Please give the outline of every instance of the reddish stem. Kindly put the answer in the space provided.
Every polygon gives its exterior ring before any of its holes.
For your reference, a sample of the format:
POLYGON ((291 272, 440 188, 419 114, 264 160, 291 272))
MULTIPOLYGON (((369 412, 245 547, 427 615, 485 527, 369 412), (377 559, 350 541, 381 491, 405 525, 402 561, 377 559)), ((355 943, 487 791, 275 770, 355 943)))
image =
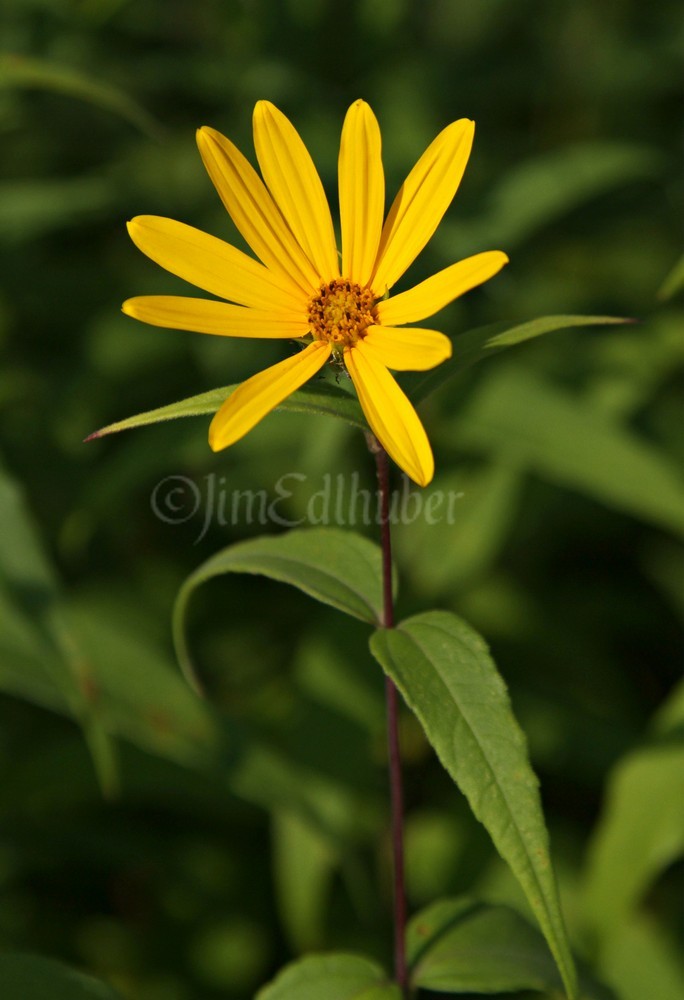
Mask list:
MULTIPOLYGON (((396 980, 405 996, 408 989, 408 976, 405 945, 405 933, 407 913, 404 874, 403 819, 403 794, 401 760, 399 736, 399 694, 391 678, 386 677, 385 681, 391 811, 394 889, 394 944, 396 980)), ((387 454, 374 437, 369 439, 369 446, 376 460, 380 500, 380 524, 383 576, 383 627, 394 628, 394 612, 392 582, 392 565, 390 517, 389 463, 387 454)))

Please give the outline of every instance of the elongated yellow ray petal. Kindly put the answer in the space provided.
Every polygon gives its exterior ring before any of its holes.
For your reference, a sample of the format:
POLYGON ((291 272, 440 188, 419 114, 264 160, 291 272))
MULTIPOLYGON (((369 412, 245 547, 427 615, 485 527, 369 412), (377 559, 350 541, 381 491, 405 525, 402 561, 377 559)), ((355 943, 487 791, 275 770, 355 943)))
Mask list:
POLYGON ((138 320, 155 326, 230 337, 259 338, 286 338, 295 339, 303 337, 309 332, 309 325, 305 318, 300 318, 294 313, 259 310, 212 300, 177 296, 138 296, 125 301, 122 307, 124 313, 138 320))
POLYGON ((364 101, 358 100, 348 109, 342 132, 338 166, 340 211, 342 246, 342 271, 344 276, 364 287, 368 281, 375 263, 383 223, 385 190, 381 151, 381 138, 378 123, 371 109, 364 101))
POLYGON ((270 102, 261 100, 255 107, 253 123, 255 146, 262 174, 273 197, 292 232, 318 272, 320 282, 327 282, 340 275, 333 226, 329 207, 321 181, 311 158, 299 135, 288 119, 270 102))
POLYGON ((377 361, 370 351, 364 350, 365 342, 360 340, 356 346, 345 350, 345 363, 354 383, 362 408, 371 428, 389 455, 418 485, 425 486, 431 481, 434 473, 434 460, 426 433, 413 407, 392 376, 382 364, 377 361))
POLYGON ((363 352, 370 351, 372 356, 377 362, 397 371, 421 371, 431 369, 451 356, 452 352, 452 344, 448 337, 440 332, 428 329, 414 328, 390 328, 382 326, 369 327, 363 342, 363 352))
POLYGON ((155 262, 172 273, 204 290, 241 305, 265 309, 287 309, 301 312, 306 305, 306 297, 297 291, 292 282, 274 273, 236 248, 195 228, 173 220, 155 216, 139 216, 128 223, 129 234, 138 248, 155 262))
POLYGON ((377 264, 372 279, 372 288, 380 298, 396 282, 418 255, 433 234, 459 186, 471 150, 474 133, 474 123, 465 118, 448 126, 437 136, 418 161, 400 189, 389 213, 382 232, 377 264))
POLYGON ((383 324, 401 324, 419 321, 433 315, 453 300, 488 280, 497 273, 508 261, 507 255, 499 251, 489 251, 469 257, 446 268, 406 291, 376 304, 377 315, 383 324))
POLYGON ((240 385, 221 407, 213 419, 209 431, 209 445, 215 452, 232 444, 244 436, 268 413, 293 392, 299 388, 321 368, 331 353, 330 344, 317 341, 311 344, 298 354, 264 370, 240 385))
POLYGON ((267 267, 288 277, 306 294, 311 295, 320 283, 319 276, 292 234, 263 182, 249 162, 231 141, 214 129, 205 126, 197 131, 197 141, 199 150, 208 173, 225 207, 248 244, 267 267))

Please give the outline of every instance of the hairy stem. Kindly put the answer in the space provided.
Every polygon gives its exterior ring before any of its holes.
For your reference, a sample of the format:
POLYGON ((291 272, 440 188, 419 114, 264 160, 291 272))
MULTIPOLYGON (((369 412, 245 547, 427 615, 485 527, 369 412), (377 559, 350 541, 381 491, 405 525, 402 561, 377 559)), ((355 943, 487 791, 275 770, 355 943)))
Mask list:
MULTIPOLYGON (((397 689, 390 678, 386 677, 385 681, 391 813, 394 889, 394 951, 396 980, 406 997, 408 990, 408 976, 405 945, 406 912, 406 899, 404 879, 403 817, 403 794, 401 761, 399 737, 399 697, 397 689)), ((376 460, 380 501, 380 523, 383 575, 383 627, 394 628, 394 611, 392 585, 392 555, 391 551, 389 469, 388 456, 377 440, 369 435, 368 439, 369 447, 376 460)))

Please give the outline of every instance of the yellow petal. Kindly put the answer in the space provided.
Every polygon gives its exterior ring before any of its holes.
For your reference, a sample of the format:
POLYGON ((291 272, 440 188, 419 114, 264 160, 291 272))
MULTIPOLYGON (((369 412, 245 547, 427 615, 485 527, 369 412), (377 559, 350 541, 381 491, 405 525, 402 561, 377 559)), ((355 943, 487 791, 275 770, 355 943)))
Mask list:
POLYGON ((363 342, 363 352, 370 351, 375 360, 389 368, 400 371, 421 371, 431 369, 451 356, 452 352, 452 344, 448 337, 440 332, 427 329, 411 328, 391 328, 380 326, 369 327, 363 342))
POLYGON ((247 380, 225 401, 212 420, 209 431, 209 445, 215 451, 221 450, 243 437, 268 413, 293 392, 299 388, 321 368, 331 353, 330 344, 316 341, 295 356, 282 361, 247 380))
POLYGON ((446 127, 430 145, 414 167, 401 187, 389 213, 382 232, 377 264, 372 279, 373 289, 380 298, 392 286, 411 264, 431 237, 454 196, 463 175, 471 149, 474 133, 474 123, 465 118, 446 127))
POLYGON ((320 282, 327 282, 340 275, 332 220, 329 207, 321 181, 311 158, 302 140, 288 119, 270 102, 261 100, 256 104, 253 121, 255 146, 263 177, 276 203, 298 242, 317 271, 320 282))
POLYGON ((381 138, 378 123, 370 107, 364 101, 356 100, 347 113, 342 132, 338 168, 342 250, 342 271, 345 276, 363 286, 368 282, 375 262, 383 223, 385 190, 381 151, 381 138))
POLYGON ((425 486, 431 481, 434 471, 434 460, 426 433, 412 405, 389 372, 368 350, 364 350, 365 342, 361 341, 354 347, 345 349, 345 363, 354 384, 364 413, 373 432, 392 459, 419 485, 425 486))
POLYGON ((318 275, 291 232, 263 182, 251 165, 233 143, 214 129, 203 127, 197 133, 198 147, 208 173, 225 207, 248 244, 267 267, 291 277, 308 296, 321 283, 318 275))
POLYGON ((213 300, 176 296, 141 296, 128 299, 121 307, 124 313, 140 321, 160 327, 184 330, 230 337, 279 338, 297 339, 305 336, 309 331, 309 325, 305 318, 300 320, 295 313, 260 310, 213 300))
POLYGON ((383 324, 401 324, 419 321, 433 315, 459 296, 490 279, 508 262, 508 257, 500 251, 491 251, 478 254, 453 264, 410 289, 395 296, 377 303, 377 315, 383 324))
POLYGON ((155 216, 139 216, 128 223, 129 234, 138 248, 155 262, 172 273, 206 291, 242 305, 265 309, 286 309, 301 312, 306 306, 306 298, 291 281, 272 272, 255 260, 223 241, 177 221, 155 216))

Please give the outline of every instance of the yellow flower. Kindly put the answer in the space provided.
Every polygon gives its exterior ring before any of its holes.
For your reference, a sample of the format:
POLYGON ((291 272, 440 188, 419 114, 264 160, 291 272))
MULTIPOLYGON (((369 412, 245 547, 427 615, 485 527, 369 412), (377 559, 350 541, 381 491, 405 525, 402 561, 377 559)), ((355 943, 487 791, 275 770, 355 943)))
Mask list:
POLYGON ((464 118, 447 126, 428 147, 402 185, 383 225, 385 197, 380 131, 371 107, 359 99, 350 107, 343 126, 339 157, 339 190, 342 254, 338 255, 331 214, 321 181, 308 151, 290 121, 271 102, 259 101, 254 110, 254 141, 263 181, 231 141, 209 127, 200 128, 196 137, 203 162, 226 209, 259 261, 218 239, 182 223, 155 216, 140 216, 128 223, 129 232, 137 247, 162 267, 222 300, 169 296, 142 296, 125 301, 123 311, 134 318, 157 326, 235 337, 303 339, 305 349, 248 379, 223 403, 210 424, 209 444, 216 451, 233 444, 331 359, 343 363, 352 379, 369 426, 390 456, 419 485, 426 486, 433 477, 434 462, 428 438, 415 410, 389 371, 428 370, 451 356, 451 341, 439 331, 404 326, 432 315, 460 295, 494 276, 508 259, 499 251, 481 253, 448 267, 410 289, 390 298, 387 294, 431 238, 460 183, 473 143, 474 123, 464 118))

